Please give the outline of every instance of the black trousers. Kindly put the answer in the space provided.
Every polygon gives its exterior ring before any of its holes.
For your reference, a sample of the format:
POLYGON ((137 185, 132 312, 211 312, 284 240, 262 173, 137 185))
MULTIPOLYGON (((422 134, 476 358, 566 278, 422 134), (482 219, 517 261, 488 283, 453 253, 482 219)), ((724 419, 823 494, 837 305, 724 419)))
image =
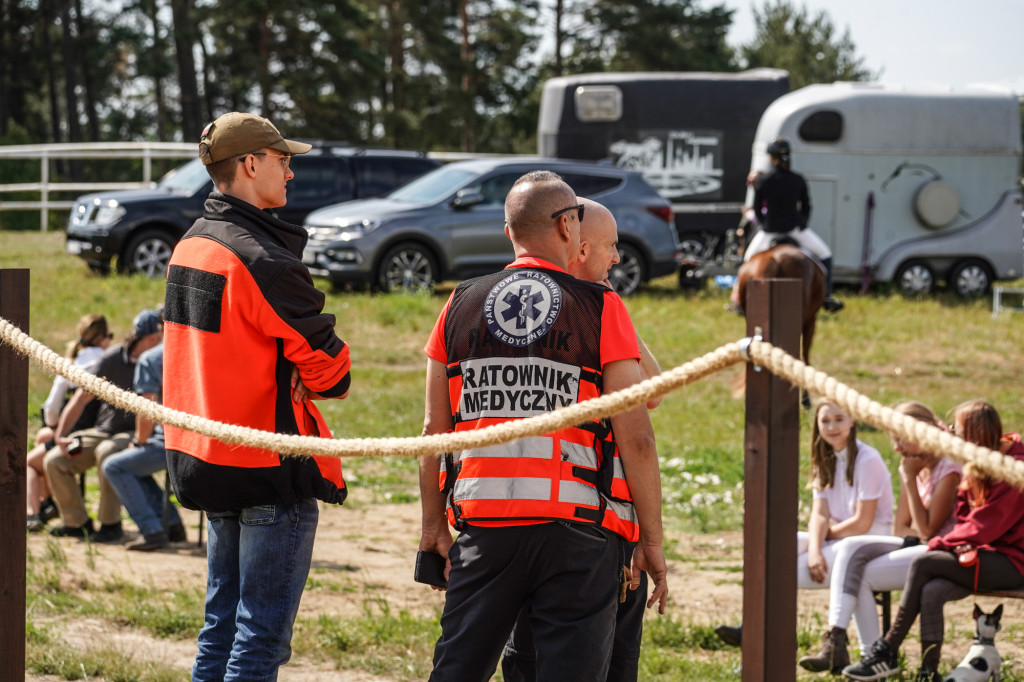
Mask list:
POLYGON ((960 564, 956 555, 950 551, 932 550, 917 556, 911 563, 899 608, 889 632, 885 637, 893 647, 898 647, 906 637, 917 615, 921 615, 921 642, 942 643, 944 627, 942 605, 947 601, 961 599, 975 591, 975 579, 978 592, 1018 589, 1024 582, 1024 578, 1009 558, 999 552, 982 550, 978 552, 978 562, 976 566, 965 567, 960 564))
MULTIPOLYGON (((640 586, 635 591, 627 590, 625 600, 617 604, 613 645, 609 670, 604 682, 636 682, 638 677, 638 667, 641 645, 643 622, 648 584, 647 573, 640 571, 640 586)), ((536 655, 528 609, 524 607, 519 616, 503 652, 501 664, 504 682, 535 682, 537 678, 536 669, 536 655)), ((630 566, 635 545, 618 536, 613 536, 619 541, 622 548, 621 562, 623 566, 630 566)))
POLYGON ((527 609, 536 649, 536 679, 545 682, 604 680, 607 675, 614 633, 622 547, 612 534, 594 526, 561 522, 496 528, 469 527, 461 533, 449 554, 452 565, 444 610, 441 618, 442 634, 435 648, 431 680, 439 682, 487 682, 495 672, 500 654, 521 610, 527 609))

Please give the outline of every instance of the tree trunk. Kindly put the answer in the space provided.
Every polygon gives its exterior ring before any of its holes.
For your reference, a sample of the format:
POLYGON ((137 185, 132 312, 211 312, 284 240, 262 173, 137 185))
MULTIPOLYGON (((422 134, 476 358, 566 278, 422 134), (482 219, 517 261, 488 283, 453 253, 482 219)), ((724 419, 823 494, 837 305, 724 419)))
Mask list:
POLYGON ((259 67, 260 93, 261 101, 260 106, 261 116, 273 120, 275 113, 272 109, 272 81, 269 68, 272 45, 272 33, 269 16, 264 13, 259 22, 260 32, 259 49, 260 63, 259 67))
POLYGON ((554 56, 554 76, 563 76, 563 63, 562 52, 564 39, 563 22, 565 9, 563 0, 556 0, 555 7, 555 12, 554 31, 555 35, 554 56))
MULTIPOLYGON (((215 118, 214 114, 213 97, 214 89, 211 80, 209 66, 211 62, 211 58, 203 41, 199 39, 198 44, 203 56, 202 73, 204 88, 203 104, 204 104, 206 113, 205 120, 212 122, 215 118)), ((194 139, 199 140, 199 133, 194 139)))
POLYGON ((195 61, 193 53, 196 32, 191 19, 192 0, 171 0, 174 30, 174 37, 181 105, 181 123, 183 139, 189 141, 198 140, 202 131, 204 118, 202 110, 198 87, 195 61))
POLYGON ((162 48, 163 44, 156 0, 144 0, 143 9, 151 25, 152 35, 152 60, 155 67, 152 74, 153 82, 153 92, 156 109, 156 139, 164 142, 167 138, 167 114, 164 93, 163 80, 159 66, 163 59, 162 48))
POLYGON ((83 58, 94 38, 90 27, 84 18, 81 0, 74 0, 75 13, 76 38, 73 44, 75 56, 74 64, 81 66, 85 110, 91 141, 100 141, 100 129, 92 68, 88 68, 87 60, 83 58))
POLYGON ((71 0, 63 0, 60 8, 62 32, 62 52, 64 64, 64 84, 67 119, 68 140, 73 143, 82 141, 77 95, 77 78, 75 66, 75 61, 74 39, 70 8, 71 0))
MULTIPOLYGON (((62 48, 64 71, 65 109, 68 134, 68 141, 74 143, 83 141, 80 123, 77 96, 77 81, 75 65, 74 42, 70 9, 71 0, 62 0, 61 5, 62 48)), ((73 181, 81 181, 81 161, 69 161, 67 165, 67 173, 73 181)))
POLYGON ((405 52, 403 43, 404 33, 404 22, 402 16, 400 0, 390 0, 387 5, 388 13, 388 29, 387 36, 390 61, 388 74, 385 78, 385 84, 390 79, 389 99, 385 99, 385 120, 389 122, 386 131, 391 137, 392 144, 397 147, 403 147, 407 145, 405 125, 400 115, 405 105, 405 52))
POLYGON ((474 147, 472 106, 473 96, 473 82, 474 58, 469 28, 468 0, 460 0, 459 9, 459 15, 461 34, 461 49, 460 54, 463 72, 461 80, 461 88, 463 116, 462 127, 462 147, 464 152, 474 152, 474 147))
POLYGON ((62 131, 62 120, 58 93, 59 85, 56 66, 56 61, 53 57, 55 51, 51 41, 51 27, 54 23, 53 4, 51 0, 42 0, 38 33, 41 37, 43 52, 48 56, 47 63, 48 97, 50 109, 51 142, 58 143, 63 142, 62 131))
POLYGON ((9 129, 10 109, 9 105, 10 97, 8 82, 8 67, 15 61, 12 52, 13 45, 10 36, 12 22, 9 0, 0 0, 0 137, 5 136, 9 129))

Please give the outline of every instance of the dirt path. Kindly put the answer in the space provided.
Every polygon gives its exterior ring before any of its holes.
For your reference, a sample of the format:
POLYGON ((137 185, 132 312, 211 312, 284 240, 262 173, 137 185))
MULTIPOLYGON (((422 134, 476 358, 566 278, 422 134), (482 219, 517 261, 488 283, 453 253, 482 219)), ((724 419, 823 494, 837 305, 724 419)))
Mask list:
MULTIPOLYGON (((391 609, 428 617, 439 612, 444 596, 412 581, 413 564, 419 536, 419 506, 415 504, 376 504, 329 508, 322 512, 310 578, 334 583, 336 588, 310 590, 303 596, 300 618, 324 614, 351 618, 363 615, 366 597, 385 598, 391 609)), ((697 625, 739 622, 742 610, 742 534, 734 532, 714 535, 671 535, 669 541, 671 602, 670 613, 677 619, 697 625)), ((91 553, 86 544, 72 540, 59 541, 68 560, 60 581, 69 589, 102 579, 121 580, 145 586, 202 588, 206 576, 205 550, 195 547, 197 514, 185 512, 191 542, 154 554, 127 552, 122 546, 94 546, 91 553)), ((194 642, 159 639, 99 618, 77 618, 47 623, 66 644, 83 649, 99 645, 145 657, 187 672, 196 650, 194 642)), ((340 671, 297 657, 280 671, 281 682, 317 682, 324 680, 347 682, 385 682, 389 679, 358 671, 340 671)), ((799 621, 817 633, 827 613, 827 591, 801 591, 799 599, 799 621)), ((958 618, 958 638, 945 647, 946 659, 956 662, 969 645, 969 600, 947 608, 947 618, 958 618)), ((1015 627, 1001 633, 998 645, 1005 660, 1021 656, 1021 638, 1015 627)), ((1006 599, 1004 624, 1023 623, 1024 602, 1006 599)), ((48 550, 46 537, 30 536, 29 553, 45 565, 48 550)), ((916 660, 916 641, 904 648, 912 660, 916 660)), ((990 609, 998 600, 981 600, 983 608, 990 609)), ((54 677, 28 676, 35 682, 54 677)))

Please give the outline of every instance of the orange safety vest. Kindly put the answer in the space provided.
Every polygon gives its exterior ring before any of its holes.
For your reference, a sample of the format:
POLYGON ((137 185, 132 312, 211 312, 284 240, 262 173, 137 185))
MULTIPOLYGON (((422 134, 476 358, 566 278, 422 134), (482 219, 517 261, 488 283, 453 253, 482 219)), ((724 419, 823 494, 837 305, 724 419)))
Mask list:
MULTIPOLYGON (((600 396, 601 384, 599 333, 602 307, 607 289, 577 280, 559 271, 515 268, 460 284, 450 301, 444 329, 451 408, 456 433, 530 416, 600 396), (537 318, 516 337, 514 314, 530 298, 537 318)), ((588 422, 569 428, 500 445, 449 453, 443 459, 438 483, 446 495, 449 522, 458 529, 467 524, 502 526, 562 519, 600 525, 634 542, 639 538, 639 528, 611 429, 607 422, 588 422)))

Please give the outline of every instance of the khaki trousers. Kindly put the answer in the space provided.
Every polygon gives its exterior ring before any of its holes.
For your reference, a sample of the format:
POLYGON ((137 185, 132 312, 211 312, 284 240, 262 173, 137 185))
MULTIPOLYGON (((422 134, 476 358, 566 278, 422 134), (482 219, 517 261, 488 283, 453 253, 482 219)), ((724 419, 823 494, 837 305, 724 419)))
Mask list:
POLYGON ((101 524, 112 524, 120 521, 120 501, 116 493, 103 474, 100 465, 105 457, 127 448, 131 439, 131 433, 121 433, 110 435, 96 429, 87 429, 70 434, 72 438, 79 438, 83 447, 79 454, 71 457, 64 455, 59 446, 52 447, 44 456, 44 466, 52 497, 60 512, 63 522, 66 526, 76 528, 84 526, 90 520, 76 476, 96 466, 99 481, 100 497, 98 517, 101 524))

